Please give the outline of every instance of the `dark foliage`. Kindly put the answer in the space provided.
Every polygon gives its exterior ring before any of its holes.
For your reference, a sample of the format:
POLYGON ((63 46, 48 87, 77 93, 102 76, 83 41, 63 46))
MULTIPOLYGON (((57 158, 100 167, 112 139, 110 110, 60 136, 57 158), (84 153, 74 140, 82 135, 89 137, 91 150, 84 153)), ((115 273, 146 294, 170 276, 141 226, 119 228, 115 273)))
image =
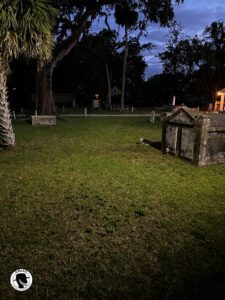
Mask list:
POLYGON ((174 78, 174 81, 172 85, 173 95, 183 96, 184 101, 190 101, 191 98, 195 105, 203 105, 216 100, 218 96, 217 94, 220 89, 224 88, 225 84, 225 26, 223 22, 214 22, 209 26, 207 26, 202 36, 203 37, 186 38, 182 38, 179 36, 179 32, 173 35, 170 41, 167 45, 166 51, 160 54, 160 57, 164 67, 164 72, 174 78))

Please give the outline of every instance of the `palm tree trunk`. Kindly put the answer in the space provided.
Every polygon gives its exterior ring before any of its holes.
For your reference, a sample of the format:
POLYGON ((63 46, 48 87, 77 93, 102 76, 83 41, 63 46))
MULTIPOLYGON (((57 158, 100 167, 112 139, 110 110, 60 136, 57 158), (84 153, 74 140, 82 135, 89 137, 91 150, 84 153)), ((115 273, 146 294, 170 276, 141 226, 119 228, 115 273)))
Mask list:
POLYGON ((13 129, 11 120, 11 116, 7 96, 7 62, 4 61, 2 57, 0 57, 0 143, 1 147, 6 148, 11 148, 15 146, 15 135, 13 129))
POLYGON ((125 93, 126 77, 127 58, 128 56, 128 27, 129 26, 125 25, 125 51, 124 58, 123 69, 122 84, 121 101, 121 110, 124 110, 124 103, 125 93))
POLYGON ((110 107, 111 110, 112 99, 112 95, 111 82, 109 71, 108 65, 106 62, 106 72, 107 76, 108 88, 108 103, 110 107))

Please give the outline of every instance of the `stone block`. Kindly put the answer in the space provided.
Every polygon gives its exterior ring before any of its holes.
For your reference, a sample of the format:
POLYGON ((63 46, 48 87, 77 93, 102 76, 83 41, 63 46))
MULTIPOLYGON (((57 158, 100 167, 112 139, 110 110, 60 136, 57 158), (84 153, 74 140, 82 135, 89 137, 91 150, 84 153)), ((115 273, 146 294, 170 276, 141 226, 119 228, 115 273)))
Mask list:
POLYGON ((56 116, 40 115, 38 116, 31 116, 31 121, 32 125, 56 125, 56 116))

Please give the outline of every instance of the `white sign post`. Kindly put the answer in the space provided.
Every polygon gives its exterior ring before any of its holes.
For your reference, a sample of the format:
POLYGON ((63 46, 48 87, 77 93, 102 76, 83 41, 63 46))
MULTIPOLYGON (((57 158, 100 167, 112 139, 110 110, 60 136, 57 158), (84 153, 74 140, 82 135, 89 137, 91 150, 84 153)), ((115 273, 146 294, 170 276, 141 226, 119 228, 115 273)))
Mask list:
POLYGON ((176 104, 176 96, 173 96, 173 100, 172 105, 175 106, 176 104))

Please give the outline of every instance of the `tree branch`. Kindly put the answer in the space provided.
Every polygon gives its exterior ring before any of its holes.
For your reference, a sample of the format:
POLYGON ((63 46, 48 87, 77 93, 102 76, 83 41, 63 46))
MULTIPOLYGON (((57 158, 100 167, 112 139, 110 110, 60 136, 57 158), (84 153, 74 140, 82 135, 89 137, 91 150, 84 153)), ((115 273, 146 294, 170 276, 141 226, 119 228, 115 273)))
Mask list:
POLYGON ((98 1, 98 3, 97 4, 93 6, 88 8, 80 18, 79 23, 79 25, 75 28, 73 33, 70 38, 63 42, 62 48, 61 46, 58 51, 54 54, 52 63, 54 67, 55 66, 56 66, 58 62, 60 62, 63 58, 69 54, 74 47, 75 47, 79 40, 81 35, 85 29, 88 25, 88 21, 90 17, 92 17, 96 14, 97 14, 100 9, 105 5, 112 5, 120 2, 117 0, 101 0, 103 1, 98 1))

